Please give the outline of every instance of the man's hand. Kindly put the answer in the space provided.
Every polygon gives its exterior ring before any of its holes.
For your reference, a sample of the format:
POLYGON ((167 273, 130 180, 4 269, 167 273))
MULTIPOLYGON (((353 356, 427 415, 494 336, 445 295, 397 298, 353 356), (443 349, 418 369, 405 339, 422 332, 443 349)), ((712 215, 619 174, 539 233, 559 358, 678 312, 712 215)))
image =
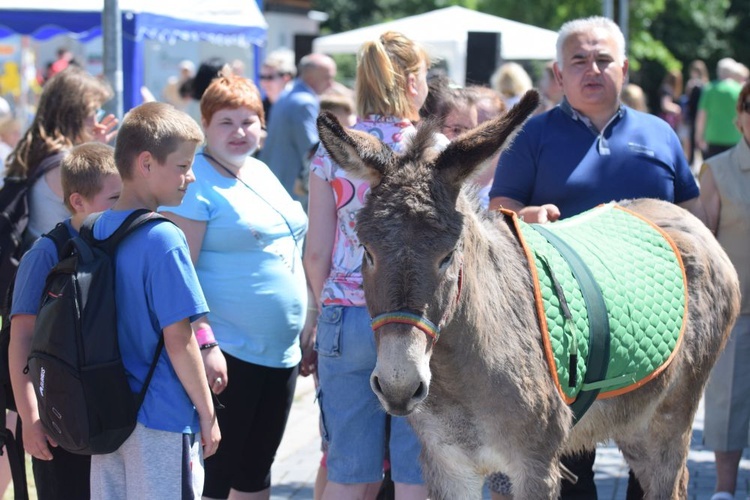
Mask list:
POLYGON ((560 210, 555 204, 546 204, 541 206, 531 206, 525 207, 518 212, 518 214, 526 223, 544 223, 557 221, 560 217, 560 210))
POLYGON ((216 346, 205 350, 201 350, 201 357, 202 357, 207 379, 210 387, 213 392, 218 395, 226 389, 228 382, 228 371, 225 357, 218 346, 216 346))

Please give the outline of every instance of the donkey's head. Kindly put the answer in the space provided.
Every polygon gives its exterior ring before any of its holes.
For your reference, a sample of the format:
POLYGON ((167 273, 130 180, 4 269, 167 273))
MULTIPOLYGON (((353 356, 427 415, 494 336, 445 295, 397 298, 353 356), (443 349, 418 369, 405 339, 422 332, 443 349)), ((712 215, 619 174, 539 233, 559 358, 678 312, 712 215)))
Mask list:
POLYGON ((450 323, 459 306, 463 264, 462 237, 465 223, 458 197, 464 181, 486 160, 502 147, 538 104, 538 94, 531 90, 516 107, 503 117, 486 123, 454 140, 441 152, 434 147, 434 128, 422 127, 402 154, 396 153, 372 135, 343 129, 332 115, 324 113, 317 120, 321 140, 334 161, 347 171, 370 182, 371 191, 357 218, 357 233, 364 250, 362 269, 365 295, 378 345, 378 361, 371 377, 371 385, 386 410, 397 415, 409 414, 427 395, 430 381, 429 363, 434 343, 438 342, 441 328, 450 323))

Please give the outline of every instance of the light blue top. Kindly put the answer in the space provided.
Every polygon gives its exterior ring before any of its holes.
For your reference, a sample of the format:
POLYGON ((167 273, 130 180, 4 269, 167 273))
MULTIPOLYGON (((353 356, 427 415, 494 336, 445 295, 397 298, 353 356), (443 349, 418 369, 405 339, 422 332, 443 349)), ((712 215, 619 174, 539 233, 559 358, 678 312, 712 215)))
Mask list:
POLYGON ((199 151, 193 166, 196 181, 190 185, 181 206, 163 208, 189 219, 208 222, 196 268, 211 312, 208 317, 222 350, 241 360, 269 367, 288 368, 297 365, 301 359, 299 335, 304 325, 307 303, 307 287, 301 257, 303 239, 307 229, 307 218, 300 204, 293 200, 265 164, 253 158, 248 157, 243 179, 249 187, 235 179, 221 175, 199 151))
MULTIPOLYGON (((132 391, 139 392, 150 368, 162 329, 184 319, 195 320, 207 313, 208 309, 192 264, 185 236, 179 228, 168 222, 151 222, 132 233, 120 243, 116 255, 116 294, 118 306, 118 331, 121 354, 132 391)), ((196 433, 200 430, 197 412, 182 385, 164 348, 138 415, 138 421, 148 428, 179 433, 196 433)), ((104 213, 94 226, 94 236, 98 239, 108 238, 132 212, 108 210, 104 213)))
MULTIPOLYGON (((57 249, 53 240, 46 237, 41 237, 36 240, 33 245, 24 255, 20 262, 15 281, 12 300, 11 317, 16 314, 37 315, 40 306, 42 294, 48 273, 59 261, 57 249)), ((71 237, 77 236, 77 232, 70 223, 70 218, 63 222, 67 227, 71 237)))

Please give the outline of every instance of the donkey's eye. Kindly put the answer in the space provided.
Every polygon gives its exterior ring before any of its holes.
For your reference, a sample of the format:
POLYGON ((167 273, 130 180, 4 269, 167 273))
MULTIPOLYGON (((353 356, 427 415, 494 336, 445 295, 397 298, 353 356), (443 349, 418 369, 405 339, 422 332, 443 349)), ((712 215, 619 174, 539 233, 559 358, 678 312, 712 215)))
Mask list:
POLYGON ((452 251, 446 255, 440 263, 439 266, 441 270, 444 270, 451 262, 453 258, 454 252, 452 251))
POLYGON ((374 265, 374 260, 367 247, 363 246, 362 247, 364 251, 364 256, 366 263, 370 266, 374 265))

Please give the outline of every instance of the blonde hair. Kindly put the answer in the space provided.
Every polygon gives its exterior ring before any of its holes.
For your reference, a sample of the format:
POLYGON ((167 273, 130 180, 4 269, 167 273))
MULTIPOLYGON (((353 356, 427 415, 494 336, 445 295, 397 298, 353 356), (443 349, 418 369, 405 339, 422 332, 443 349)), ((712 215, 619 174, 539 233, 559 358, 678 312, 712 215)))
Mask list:
POLYGON ((104 178, 111 175, 119 176, 114 159, 114 148, 105 144, 94 142, 90 142, 74 147, 61 162, 61 180, 63 191, 64 204, 70 212, 74 214, 74 210, 70 203, 70 196, 74 193, 78 193, 89 201, 101 191, 104 178))
POLYGON ((648 112, 648 108, 644 91, 641 87, 635 84, 629 83, 623 87, 620 98, 623 104, 633 109, 644 112, 648 112))
POLYGON ((357 113, 361 116, 373 114, 418 120, 419 114, 407 92, 409 75, 417 75, 423 63, 427 66, 430 62, 429 56, 424 49, 401 33, 389 31, 382 34, 377 40, 365 42, 360 49, 357 58, 356 83, 355 87, 357 113))
POLYGON ((295 63, 295 55, 293 51, 287 48, 279 48, 269 53, 265 60, 263 61, 263 65, 273 69, 278 75, 288 75, 294 78, 298 72, 295 63))
POLYGON ((522 95, 533 86, 531 78, 521 65, 513 62, 503 64, 496 69, 491 78, 491 86, 504 97, 512 97, 522 95))
POLYGON ((118 132, 114 155, 117 168, 123 180, 131 178, 134 161, 142 152, 147 151, 161 164, 165 163, 168 156, 179 148, 182 143, 191 142, 197 145, 203 142, 204 136, 199 126, 190 116, 168 104, 159 102, 148 102, 135 107, 125 115, 118 132))

